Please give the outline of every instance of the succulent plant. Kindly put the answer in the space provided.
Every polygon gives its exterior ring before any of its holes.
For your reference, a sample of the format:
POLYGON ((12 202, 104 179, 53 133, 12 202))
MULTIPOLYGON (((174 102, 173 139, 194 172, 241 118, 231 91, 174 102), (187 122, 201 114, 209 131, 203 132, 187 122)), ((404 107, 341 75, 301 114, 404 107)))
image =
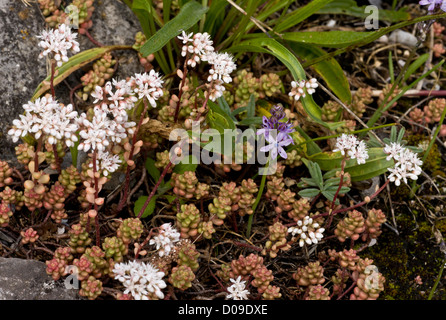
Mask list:
POLYGON ((28 228, 28 229, 21 231, 20 236, 21 234, 22 238, 21 243, 23 244, 34 243, 39 237, 37 231, 32 228, 28 228))
POLYGON ((102 282, 94 277, 93 276, 89 276, 89 278, 82 281, 81 282, 81 288, 78 293, 82 296, 86 297, 90 300, 95 300, 102 292, 102 282))
POLYGON ((86 248, 92 241, 88 233, 85 228, 85 227, 80 224, 73 224, 68 232, 70 236, 69 245, 72 251, 72 253, 77 253, 81 254, 84 253, 86 248))
POLYGON ((325 282, 324 273, 324 268, 321 266, 319 261, 314 262, 310 262, 307 266, 298 268, 297 272, 292 275, 293 279, 296 280, 298 285, 303 286, 311 286, 320 285, 325 282))
POLYGON ((177 288, 181 290, 185 290, 191 287, 192 285, 192 281, 195 279, 195 275, 189 266, 183 265, 182 265, 172 268, 168 281, 176 288, 177 288))
POLYGON ((122 240, 124 244, 128 244, 133 241, 135 241, 139 239, 143 232, 143 226, 141 220, 138 218, 128 218, 123 220, 119 227, 117 231, 117 237, 121 239, 122 240))
POLYGON ((192 237, 196 237, 198 233, 198 227, 201 221, 201 214, 198 208, 192 203, 190 204, 185 204, 181 205, 180 210, 176 215, 177 221, 177 225, 180 231, 182 238, 186 239, 192 237))
POLYGON ((10 185, 13 181, 12 177, 11 177, 13 170, 6 161, 0 161, 0 187, 3 187, 7 185, 10 185))
POLYGON ((338 237, 339 241, 344 242, 348 238, 355 240, 359 239, 360 235, 365 231, 365 220, 361 212, 356 210, 348 211, 348 216, 341 220, 338 223, 334 233, 338 237))
POLYGON ((321 285, 318 285, 314 286, 310 286, 309 288, 308 295, 306 299, 307 300, 330 300, 330 291, 326 288, 321 285))

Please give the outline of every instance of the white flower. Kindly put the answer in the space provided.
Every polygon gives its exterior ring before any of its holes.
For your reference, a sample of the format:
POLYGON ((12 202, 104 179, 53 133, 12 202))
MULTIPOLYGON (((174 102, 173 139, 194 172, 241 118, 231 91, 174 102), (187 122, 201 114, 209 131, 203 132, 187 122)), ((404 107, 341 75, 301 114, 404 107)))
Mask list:
POLYGON ((77 33, 72 33, 70 27, 64 24, 60 24, 60 26, 56 29, 52 29, 48 31, 44 30, 42 32, 37 38, 40 38, 41 40, 38 45, 39 46, 44 49, 38 57, 43 57, 49 54, 53 54, 53 58, 57 61, 57 65, 60 67, 64 62, 68 61, 67 51, 70 50, 73 52, 77 52, 80 51, 79 44, 75 39, 77 37, 77 33))
POLYGON ((311 78, 311 79, 305 82, 305 86, 308 94, 312 95, 315 91, 315 90, 318 86, 317 79, 313 78, 311 78))
POLYGON ((300 82, 292 81, 291 84, 291 90, 288 95, 291 97, 296 101, 300 99, 300 97, 305 97, 307 93, 311 95, 315 92, 315 90, 318 86, 317 80, 313 78, 307 81, 305 80, 298 81, 300 82))
POLYGON ((33 132, 33 126, 34 128, 37 122, 38 124, 37 118, 38 117, 30 113, 26 113, 23 115, 19 115, 20 119, 14 119, 13 122, 13 128, 11 128, 8 132, 8 134, 12 136, 12 138, 13 142, 17 142, 20 137, 24 137, 28 134, 33 132))
POLYGON ((391 143, 391 145, 385 145, 384 152, 388 155, 387 160, 393 159, 395 162, 394 168, 387 169, 392 173, 389 176, 389 180, 397 186, 401 185, 401 180, 407 184, 407 177, 413 180, 417 180, 422 171, 421 167, 423 163, 418 157, 418 155, 408 149, 403 147, 397 143, 391 143))
POLYGON ((182 40, 183 44, 187 44, 187 43, 192 41, 193 37, 193 33, 186 34, 186 33, 183 29, 182 31, 182 35, 177 37, 178 39, 182 40))
POLYGON ((298 82, 294 81, 291 82, 291 86, 292 88, 289 94, 290 97, 294 97, 294 101, 295 99, 296 101, 300 99, 300 97, 305 97, 305 95, 306 95, 304 90, 305 84, 305 82, 306 81, 302 80, 298 82))
MULTIPOLYGON (((96 165, 97 171, 102 171, 103 176, 108 176, 109 173, 112 173, 116 171, 119 167, 122 162, 118 155, 113 155, 106 151, 107 152, 98 152, 97 158, 96 161, 96 165)), ((92 162, 89 166, 89 167, 93 167, 93 166, 92 162)))
POLYGON ((332 152, 336 152, 340 151, 343 156, 348 155, 352 159, 356 159, 358 164, 364 164, 369 157, 367 147, 364 141, 360 141, 353 135, 346 134, 342 134, 336 141, 335 148, 332 152))
POLYGON ((91 96, 95 99, 93 103, 95 104, 99 102, 99 101, 103 101, 105 99, 105 95, 104 91, 101 86, 96 86, 95 89, 95 91, 91 93, 91 96))
POLYGON ((241 281, 241 276, 238 276, 235 280, 231 278, 230 279, 230 280, 233 284, 227 288, 228 293, 229 293, 226 297, 227 299, 240 300, 248 300, 247 294, 248 296, 250 293, 249 291, 245 289, 245 285, 246 281, 241 281))
POLYGON ((399 143, 392 142, 390 145, 386 145, 384 148, 384 154, 385 152, 388 156, 386 158, 387 162, 388 161, 392 160, 390 159, 399 160, 399 155, 403 148, 399 143))
POLYGON ((208 84, 209 88, 208 90, 209 94, 209 99, 212 101, 214 101, 220 97, 223 96, 223 92, 225 91, 225 87, 223 85, 223 81, 219 80, 215 80, 208 84))
POLYGON ((232 82, 232 79, 230 75, 236 68, 236 64, 235 64, 233 56, 227 53, 222 53, 210 52, 205 58, 207 62, 211 65, 211 69, 209 71, 209 76, 207 80, 210 82, 213 80, 220 80, 226 83, 232 82))
POLYGON ((162 279, 165 274, 153 266, 149 263, 135 261, 131 261, 127 263, 116 263, 112 271, 115 276, 114 278, 122 283, 126 289, 124 291, 125 294, 129 293, 137 300, 147 300, 155 295, 158 299, 163 299, 165 294, 160 290, 166 288, 166 283, 162 279))
POLYGON ((351 159, 357 159, 357 163, 360 164, 364 164, 369 157, 367 150, 367 147, 364 141, 359 141, 357 145, 349 150, 348 153, 351 159))
POLYGON ((340 151, 342 155, 344 155, 350 150, 351 150, 356 147, 359 142, 356 137, 356 136, 346 134, 342 134, 341 136, 337 138, 335 146, 335 149, 332 151, 335 152, 340 151))
POLYGON ((293 237, 297 235, 300 237, 299 244, 302 248, 305 243, 309 245, 313 244, 317 244, 323 237, 324 228, 319 228, 319 224, 313 221, 313 219, 307 216, 302 220, 297 221, 297 227, 291 227, 288 229, 288 233, 291 233, 293 237))
POLYGON ((138 99, 146 98, 154 109, 156 106, 156 102, 164 93, 162 89, 163 81, 160 75, 152 69, 149 73, 140 74, 136 74, 133 78, 135 86, 134 90, 137 95, 138 93, 138 99))
POLYGON ((80 129, 79 135, 83 140, 78 146, 78 150, 82 150, 87 153, 90 149, 100 151, 105 151, 106 148, 110 143, 108 139, 108 131, 109 121, 110 121, 107 117, 107 113, 99 109, 94 109, 95 111, 92 121, 89 121, 85 113, 81 114, 80 118, 78 120, 80 129))
POLYGON ((194 67, 210 53, 214 51, 213 42, 210 38, 210 35, 207 33, 186 34, 183 29, 181 36, 178 36, 178 39, 182 40, 183 44, 181 56, 185 57, 188 53, 192 55, 186 61, 188 66, 194 67))
POLYGON ((167 255, 170 253, 174 246, 174 243, 180 241, 180 233, 176 229, 172 227, 170 223, 166 223, 162 225, 161 224, 159 234, 155 236, 149 241, 149 245, 156 245, 156 248, 160 257, 167 255))
POLYGON ((35 102, 29 102, 23 105, 25 111, 25 115, 19 115, 20 119, 13 120, 13 128, 7 132, 12 136, 15 143, 19 137, 23 137, 30 133, 34 134, 34 138, 38 139, 43 135, 45 135, 49 143, 54 145, 59 141, 65 140, 66 146, 72 147, 77 140, 76 132, 78 128, 76 121, 78 116, 77 112, 73 110, 72 104, 66 105, 59 103, 50 96, 37 99, 35 102))

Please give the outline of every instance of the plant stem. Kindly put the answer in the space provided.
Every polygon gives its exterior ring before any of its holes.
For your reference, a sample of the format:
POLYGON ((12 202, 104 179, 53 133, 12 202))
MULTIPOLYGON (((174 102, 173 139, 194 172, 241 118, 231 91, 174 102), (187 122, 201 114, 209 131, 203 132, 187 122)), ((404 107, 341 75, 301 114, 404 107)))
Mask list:
MULTIPOLYGON (((249 216, 248 221, 246 233, 246 235, 249 239, 250 235, 252 226, 253 218, 254 215, 257 207, 261 199, 265 185, 266 179, 267 174, 263 174, 262 177, 261 183, 257 196, 256 200, 252 207, 252 209, 253 213, 249 216)), ((267 167, 269 167, 269 162, 268 160, 267 167)))
POLYGON ((333 218, 333 208, 334 210, 336 200, 341 189, 342 188, 343 180, 345 173, 344 171, 346 162, 346 158, 345 155, 341 162, 341 171, 340 182, 337 190, 335 194, 331 205, 330 212, 331 212, 326 228, 327 230, 330 226, 333 218))
POLYGON ((34 156, 34 172, 38 172, 39 170, 39 159, 38 154, 40 151, 42 147, 43 140, 43 136, 40 136, 40 138, 38 140, 34 156))
POLYGON ((57 168, 58 173, 60 174, 61 172, 61 161, 59 155, 58 156, 57 145, 55 144, 52 145, 54 155, 57 168))
POLYGON ((427 300, 431 300, 435 292, 439 282, 442 276, 442 274, 446 264, 446 258, 445 258, 442 263, 442 265, 441 267, 435 283, 429 295, 427 300))
POLYGON ((50 87, 51 93, 53 98, 55 98, 55 94, 54 81, 55 73, 56 61, 52 61, 51 64, 51 70, 50 83, 50 87))
MULTIPOLYGON (((129 154, 129 158, 128 160, 132 161, 133 159, 134 148, 137 141, 137 136, 143 121, 148 108, 148 106, 147 102, 145 98, 143 98, 144 108, 143 112, 141 113, 140 118, 132 138, 132 145, 129 154)), ((118 206, 116 210, 117 212, 121 211, 127 201, 128 190, 130 181, 130 167, 131 166, 127 165, 125 181, 125 183, 123 191, 123 195, 118 206)))
POLYGON ((96 212, 95 220, 96 234, 96 246, 100 247, 100 239, 99 220, 99 213, 97 212, 98 208, 96 201, 98 197, 99 190, 98 187, 97 166, 96 162, 97 154, 96 149, 94 149, 92 159, 93 157, 93 172, 94 180, 95 194, 94 209, 96 212))
POLYGON ((340 209, 333 211, 334 212, 329 211, 321 214, 315 215, 313 218, 313 220, 317 219, 317 218, 326 216, 330 214, 330 212, 333 216, 339 213, 340 213, 351 210, 364 205, 377 196, 387 185, 390 181, 388 178, 383 185, 373 194, 366 200, 363 201, 355 205, 351 206, 347 208, 340 209))
POLYGON ((187 74, 187 59, 188 57, 186 55, 184 62, 182 80, 180 85, 178 97, 178 101, 176 107, 174 118, 174 123, 177 123, 178 119, 180 106, 181 102, 181 98, 183 93, 183 89, 185 82, 187 74))

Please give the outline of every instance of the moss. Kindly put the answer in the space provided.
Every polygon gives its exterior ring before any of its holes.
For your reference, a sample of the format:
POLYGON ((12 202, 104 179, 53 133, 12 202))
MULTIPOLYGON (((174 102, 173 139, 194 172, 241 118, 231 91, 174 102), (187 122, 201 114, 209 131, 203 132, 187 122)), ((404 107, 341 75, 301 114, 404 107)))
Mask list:
POLYGON ((437 220, 435 223, 436 228, 443 234, 443 238, 444 237, 446 236, 446 219, 440 219, 442 220, 437 220))
MULTIPOLYGON (((412 215, 408 212, 402 212, 396 218, 397 225, 400 233, 399 236, 393 231, 388 228, 384 227, 382 235, 378 239, 377 244, 364 250, 362 255, 374 260, 374 263, 386 279, 384 292, 381 294, 380 299, 389 300, 422 300, 427 298, 436 279, 443 259, 443 257, 433 239, 432 226, 429 222, 425 221, 422 216, 415 221, 412 215), (413 280, 419 275, 424 283, 417 285, 413 280)), ((440 283, 434 296, 433 299, 446 299, 446 290, 440 283)))
MULTIPOLYGON (((434 143, 425 161, 422 166, 423 170, 433 173, 440 174, 441 176, 445 176, 445 173, 440 170, 442 160, 440 152, 438 146, 434 143)), ((407 145, 417 147, 421 144, 425 144, 430 142, 430 137, 422 134, 414 134, 408 133, 407 137, 407 145)), ((421 159, 424 155, 424 151, 419 154, 421 159)))

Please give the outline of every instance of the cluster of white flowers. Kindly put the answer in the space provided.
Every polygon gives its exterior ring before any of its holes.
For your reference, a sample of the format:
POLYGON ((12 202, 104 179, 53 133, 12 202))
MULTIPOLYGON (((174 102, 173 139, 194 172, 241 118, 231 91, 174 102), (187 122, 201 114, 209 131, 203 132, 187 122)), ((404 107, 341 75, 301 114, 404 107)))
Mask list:
MULTIPOLYGON (((118 155, 113 155, 111 154, 107 151, 103 152, 98 152, 98 155, 96 160, 97 170, 98 171, 102 172, 103 175, 107 177, 109 173, 112 173, 116 171, 120 166, 122 162, 118 155)), ((91 168, 93 167, 93 163, 90 163, 89 167, 91 168)))
POLYGON ((152 69, 149 73, 140 74, 136 74, 132 79, 135 86, 134 90, 138 95, 138 99, 146 98, 154 109, 156 106, 156 102, 163 94, 162 86, 164 81, 161 78, 160 74, 156 72, 152 69))
POLYGON ((77 33, 72 33, 71 28, 67 25, 61 24, 57 29, 52 29, 48 31, 44 30, 42 32, 37 38, 40 38, 41 40, 38 45, 44 49, 38 57, 42 57, 46 56, 51 53, 53 54, 54 58, 57 62, 57 66, 61 66, 64 62, 68 61, 68 50, 71 50, 73 52, 80 52, 79 43, 76 41, 77 33))
POLYGON ((192 67, 194 67, 205 57, 210 53, 214 51, 213 42, 210 38, 210 35, 207 33, 200 33, 192 34, 194 33, 186 34, 183 29, 181 36, 178 36, 178 39, 182 40, 183 44, 182 51, 182 56, 185 57, 189 53, 193 55, 188 59, 186 63, 192 67))
POLYGON ((134 131, 133 127, 137 124, 133 122, 119 122, 111 119, 107 116, 107 112, 99 108, 95 108, 93 117, 90 121, 88 115, 83 112, 77 120, 80 128, 79 134, 82 139, 78 146, 78 150, 82 150, 87 153, 91 149, 99 152, 105 152, 107 147, 110 145, 110 142, 120 142, 127 137, 128 134, 132 134, 134 131))
POLYGON ((182 56, 186 56, 188 53, 192 55, 186 61, 187 65, 194 67, 202 61, 206 61, 211 66, 207 80, 208 84, 209 100, 214 101, 223 95, 225 88, 223 84, 232 82, 231 73, 236 70, 236 66, 233 56, 227 53, 217 53, 212 45, 213 43, 208 33, 186 34, 184 30, 181 35, 177 38, 183 41, 182 56))
POLYGON ((231 73, 236 70, 236 65, 234 61, 234 57, 227 53, 223 53, 211 52, 205 58, 207 62, 211 65, 211 69, 209 71, 208 81, 217 80, 223 81, 224 83, 228 83, 232 82, 231 73))
POLYGON ((124 285, 125 289, 124 294, 130 293, 135 300, 149 300, 153 294, 160 299, 164 299, 164 293, 160 290, 166 288, 166 284, 164 280, 162 280, 165 274, 150 264, 136 261, 130 261, 127 263, 116 263, 112 271, 115 276, 114 278, 120 281, 124 285))
POLYGON ((393 142, 389 145, 385 145, 384 152, 388 155, 386 159, 389 160, 393 159, 395 162, 394 168, 387 169, 392 173, 389 176, 389 180, 395 183, 396 187, 400 185, 402 180, 407 184, 407 177, 413 180, 417 180, 422 171, 421 167, 423 163, 418 157, 418 155, 410 150, 402 146, 398 143, 393 142))
POLYGON ((307 93, 311 95, 315 92, 315 90, 318 86, 317 79, 313 78, 309 79, 311 80, 305 81, 307 80, 302 80, 298 82, 294 81, 291 82, 291 91, 289 92, 289 96, 294 98, 296 101, 300 99, 300 97, 305 97, 307 93))
POLYGON ((318 223, 313 221, 314 220, 307 215, 303 220, 299 220, 296 227, 291 227, 288 229, 288 233, 291 233, 293 237, 297 235, 300 237, 299 244, 302 248, 305 243, 309 245, 313 244, 317 244, 323 237, 324 228, 318 228, 320 227, 318 223))
POLYGON ((226 297, 227 299, 240 300, 248 300, 247 294, 248 296, 250 293, 249 291, 245 289, 246 285, 245 286, 246 281, 241 281, 241 276, 238 276, 235 280, 231 278, 230 279, 230 280, 233 284, 227 288, 228 293, 229 293, 226 297))
POLYGON ((340 151, 342 155, 348 155, 352 159, 356 159, 358 164, 364 164, 369 157, 367 147, 364 141, 359 141, 355 135, 342 134, 341 136, 337 138, 335 148, 333 151, 334 152, 340 151))
POLYGON ((156 245, 156 248, 160 257, 164 256, 169 254, 174 247, 176 242, 180 241, 180 233, 176 229, 172 227, 170 223, 166 223, 161 225, 159 229, 159 233, 150 240, 149 243, 151 245, 156 245))
POLYGON ((80 116, 78 122, 81 129, 80 135, 84 140, 79 144, 78 149, 86 152, 93 148, 102 153, 111 142, 120 142, 128 136, 134 133, 135 122, 129 121, 127 111, 132 109, 138 99, 146 98, 152 107, 156 107, 156 102, 163 94, 162 86, 163 82, 159 73, 152 70, 148 73, 136 74, 127 81, 123 80, 118 81, 114 79, 106 83, 104 87, 96 86, 95 91, 92 95, 95 104, 93 117, 90 121, 85 113, 80 116), (108 118, 109 113, 113 119, 108 118))
POLYGON ((20 119, 13 120, 13 126, 7 133, 12 136, 13 141, 17 142, 20 137, 24 137, 28 134, 33 134, 36 139, 39 139, 42 135, 46 135, 48 143, 55 145, 59 141, 64 140, 68 147, 72 147, 77 140, 76 132, 78 128, 76 121, 78 114, 73 108, 72 104, 65 105, 58 102, 48 95, 37 99, 35 102, 29 102, 23 105, 25 112, 23 115, 19 115, 20 119))

